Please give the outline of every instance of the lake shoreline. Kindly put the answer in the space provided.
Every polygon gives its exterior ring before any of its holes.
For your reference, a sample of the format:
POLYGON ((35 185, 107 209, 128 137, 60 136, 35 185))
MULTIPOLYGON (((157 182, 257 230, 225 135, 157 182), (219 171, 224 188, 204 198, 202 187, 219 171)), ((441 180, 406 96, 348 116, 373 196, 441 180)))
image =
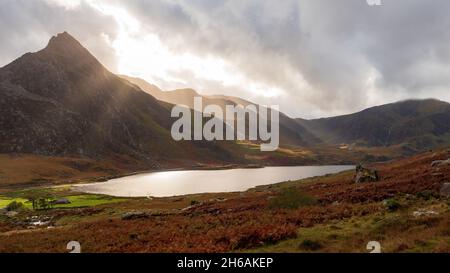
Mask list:
POLYGON ((69 185, 73 191, 92 194, 99 194, 120 197, 151 197, 156 198, 191 195, 196 194, 218 193, 243 192, 256 187, 280 183, 287 181, 296 180, 318 176, 330 175, 345 171, 353 170, 354 165, 320 165, 318 166, 272 166, 245 168, 217 168, 185 169, 181 168, 144 172, 137 172, 127 176, 116 177, 109 180, 90 183, 81 183, 69 185), (238 181, 234 183, 230 183, 230 181, 238 181))

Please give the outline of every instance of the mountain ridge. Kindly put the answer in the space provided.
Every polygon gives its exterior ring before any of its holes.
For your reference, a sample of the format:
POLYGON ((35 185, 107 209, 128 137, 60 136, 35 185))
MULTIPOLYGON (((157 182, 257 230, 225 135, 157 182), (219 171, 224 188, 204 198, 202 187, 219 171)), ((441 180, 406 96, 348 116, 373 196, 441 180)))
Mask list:
MULTIPOLYGON (((182 160, 193 163, 198 161, 227 163, 248 162, 246 158, 271 159, 266 155, 247 155, 248 149, 244 151, 233 142, 175 142, 170 135, 170 128, 174 121, 170 116, 171 106, 180 102, 192 106, 194 96, 199 95, 194 89, 182 89, 169 92, 164 92, 156 86, 143 81, 138 84, 110 72, 93 55, 68 33, 64 32, 52 37, 45 48, 35 53, 27 53, 0 69, 0 153, 25 153, 55 156, 71 155, 94 158, 111 157, 130 157, 158 166, 164 162, 182 160), (160 101, 160 95, 172 94, 172 99, 167 102, 160 101)), ((450 144, 450 110, 448 103, 435 100, 401 102, 370 108, 357 113, 342 116, 312 120, 294 119, 280 112, 280 138, 282 146, 295 147, 298 151, 285 153, 283 159, 276 158, 276 162, 287 162, 293 158, 289 154, 300 155, 300 161, 325 162, 326 155, 307 157, 304 151, 327 146, 338 146, 342 144, 353 144, 371 147, 410 144, 417 150, 450 144)), ((213 96, 202 96, 205 104, 218 104, 223 106, 227 104, 255 104, 240 98, 217 95, 213 96)), ((337 159, 333 151, 331 160, 337 159)))
POLYGON ((297 119, 298 122, 307 128, 320 138, 323 142, 331 144, 350 143, 360 142, 362 144, 372 146, 386 146, 407 143, 422 149, 430 148, 450 143, 450 104, 446 102, 435 99, 411 99, 373 107, 351 114, 333 117, 309 120, 301 119, 297 119))
POLYGON ((63 33, 51 38, 48 45, 41 51, 26 54, 0 69, 0 153, 25 153, 63 156, 67 155, 84 156, 95 158, 131 156, 158 166, 162 160, 191 159, 218 161, 228 161, 240 160, 233 157, 223 144, 198 142, 175 142, 170 135, 170 129, 173 122, 168 108, 140 89, 110 72, 86 49, 74 38, 67 33, 63 33))

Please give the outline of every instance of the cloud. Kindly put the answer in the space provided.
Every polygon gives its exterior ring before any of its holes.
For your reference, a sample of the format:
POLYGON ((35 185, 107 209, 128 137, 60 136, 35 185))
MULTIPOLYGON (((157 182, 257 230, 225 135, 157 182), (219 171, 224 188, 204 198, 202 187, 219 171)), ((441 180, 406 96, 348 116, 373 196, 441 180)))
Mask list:
MULTIPOLYGON (((228 61, 250 82, 257 82, 262 86, 278 88, 282 91, 278 99, 287 113, 306 116, 313 111, 315 115, 326 115, 352 112, 372 105, 415 97, 435 97, 446 100, 450 99, 447 89, 449 85, 449 31, 450 18, 446 15, 450 2, 442 0, 427 1, 413 0, 384 1, 381 7, 370 6, 363 0, 329 1, 325 0, 283 1, 213 1, 209 0, 173 1, 128 1, 122 5, 144 24, 147 31, 158 35, 166 45, 178 52, 188 52, 198 56, 212 55, 228 61)), ((202 89, 210 87, 219 88, 213 85, 204 85, 202 89)), ((190 83, 195 84, 195 78, 190 83)))
POLYGON ((35 52, 45 47, 51 37, 56 34, 64 31, 68 31, 78 39, 106 65, 112 69, 116 69, 116 63, 115 50, 111 48, 109 41, 114 40, 117 33, 117 27, 116 22, 113 18, 103 15, 88 4, 81 0, 0 0, 0 35, 2 38, 2 46, 0 52, 0 67, 8 63, 27 52, 35 52))
POLYGON ((24 1, 0 0, 2 6, 6 4, 7 8, 0 9, 0 33, 10 38, 0 53, 0 63, 19 52, 43 42, 42 38, 62 27, 70 31, 109 67, 116 72, 125 72, 143 77, 167 89, 173 88, 192 87, 208 94, 223 93, 242 97, 266 104, 278 103, 283 111, 293 116, 314 117, 348 113, 371 106, 403 99, 432 97, 449 101, 450 71, 450 17, 446 15, 450 7, 450 2, 445 0, 382 0, 383 6, 369 6, 365 0, 288 0, 282 1, 268 0, 224 1, 212 0, 154 0, 150 1, 136 0, 24 1))

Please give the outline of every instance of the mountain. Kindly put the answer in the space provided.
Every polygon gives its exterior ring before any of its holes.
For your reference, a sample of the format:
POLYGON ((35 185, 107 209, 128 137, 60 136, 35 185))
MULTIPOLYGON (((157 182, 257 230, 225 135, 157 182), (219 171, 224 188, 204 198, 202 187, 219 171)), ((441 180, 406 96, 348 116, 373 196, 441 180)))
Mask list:
MULTIPOLYGON (((79 157, 93 159, 112 159, 130 163, 143 162, 147 166, 192 166, 198 163, 210 164, 249 163, 274 164, 317 164, 341 162, 355 162, 367 151, 342 151, 335 146, 345 144, 360 144, 367 146, 387 146, 401 144, 408 144, 417 150, 450 144, 450 108, 448 103, 434 100, 408 101, 371 108, 355 114, 331 118, 313 120, 293 119, 280 112, 280 143, 290 149, 281 149, 276 153, 261 153, 251 144, 238 145, 234 142, 173 141, 170 132, 174 119, 169 116, 173 104, 185 104, 192 107, 193 98, 200 95, 193 89, 184 89, 166 92, 142 80, 130 78, 125 79, 110 72, 85 48, 75 39, 67 33, 62 33, 52 38, 43 50, 33 53, 28 53, 0 69, 0 154, 28 154, 63 157, 79 157)), ((205 104, 216 104, 220 106, 240 104, 246 106, 254 103, 236 97, 218 96, 202 96, 205 104)))
POLYGON ((375 107, 353 114, 342 116, 311 120, 298 119, 297 121, 327 144, 344 144, 357 143, 369 146, 388 146, 402 144, 408 144, 413 147, 419 149, 423 149, 432 148, 437 146, 450 145, 450 104, 442 101, 431 99, 425 100, 409 100, 375 107))
MULTIPOLYGON (((259 108, 259 105, 255 103, 237 97, 220 95, 214 95, 208 96, 199 94, 198 92, 192 89, 179 89, 171 91, 164 91, 140 78, 121 76, 122 77, 159 100, 173 104, 178 104, 185 105, 193 109, 194 107, 194 97, 201 97, 204 106, 213 104, 221 107, 224 112, 228 104, 233 106, 240 105, 244 106, 253 105, 259 108)), ((283 145, 306 146, 318 143, 319 140, 305 128, 295 120, 280 112, 279 114, 280 142, 283 145)))
POLYGON ((45 49, 35 53, 28 53, 0 69, 0 153, 26 153, 55 156, 83 156, 92 158, 113 157, 132 157, 157 165, 164 160, 172 160, 195 159, 201 161, 235 161, 234 155, 225 147, 226 143, 184 142, 176 142, 171 139, 170 130, 174 120, 170 119, 170 106, 162 103, 136 86, 108 71, 94 56, 69 34, 65 32, 52 37, 45 49))

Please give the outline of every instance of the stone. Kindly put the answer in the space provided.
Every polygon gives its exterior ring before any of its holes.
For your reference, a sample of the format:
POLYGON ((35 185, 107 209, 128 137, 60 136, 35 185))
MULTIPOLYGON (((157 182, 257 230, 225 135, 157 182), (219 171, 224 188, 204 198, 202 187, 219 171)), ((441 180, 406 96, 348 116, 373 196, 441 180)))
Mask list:
POLYGON ((431 165, 433 167, 439 167, 443 166, 450 165, 450 159, 446 159, 448 160, 437 160, 432 162, 431 165))
POLYGON ((440 195, 444 197, 450 197, 450 183, 444 183, 440 190, 440 195))
POLYGON ((371 169, 363 167, 362 165, 358 165, 356 168, 355 183, 375 182, 379 181, 380 180, 379 178, 378 171, 376 170, 371 169))
POLYGON ((143 219, 148 218, 152 215, 148 214, 150 213, 138 211, 133 211, 135 212, 128 212, 122 215, 122 220, 128 220, 143 219))
POLYGON ((417 211, 413 212, 413 216, 416 217, 432 216, 440 214, 437 212, 432 210, 420 209, 417 211))
POLYGON ((7 213, 6 211, 6 216, 10 217, 14 217, 19 214, 18 212, 14 211, 8 211, 7 213))

